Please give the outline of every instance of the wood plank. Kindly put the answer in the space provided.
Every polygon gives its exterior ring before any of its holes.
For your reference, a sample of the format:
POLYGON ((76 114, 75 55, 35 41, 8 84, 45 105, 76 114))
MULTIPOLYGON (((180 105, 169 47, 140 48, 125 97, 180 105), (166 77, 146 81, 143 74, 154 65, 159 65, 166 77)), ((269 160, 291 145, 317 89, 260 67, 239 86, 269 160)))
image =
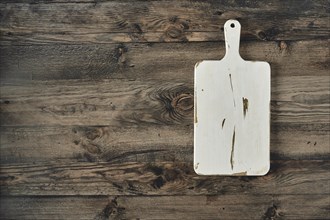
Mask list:
MULTIPOLYGON (((81 162, 86 161, 120 163, 129 162, 144 162, 173 161, 192 162, 193 156, 193 129, 192 125, 185 126, 177 125, 167 125, 163 126, 155 125, 149 125, 145 127, 135 126, 122 128, 119 126, 94 126, 90 127, 82 126, 52 126, 30 127, 0 127, 0 160, 2 164, 45 162, 49 161, 74 162, 81 162)), ((291 124, 280 123, 271 125, 271 159, 275 160, 288 159, 301 159, 305 160, 324 159, 330 159, 329 141, 330 137, 329 124, 313 124, 309 125, 303 124, 291 124)))
POLYGON ((52 42, 61 43, 102 43, 125 42, 143 42, 206 41, 223 40, 223 34, 220 30, 226 20, 236 18, 241 21, 243 29, 243 39, 286 40, 328 38, 329 34, 328 11, 328 2, 323 0, 315 1, 306 1, 302 3, 298 1, 281 2, 275 1, 251 2, 247 3, 238 1, 233 2, 229 1, 189 1, 185 0, 176 2, 170 1, 136 1, 132 2, 114 1, 66 3, 46 1, 48 3, 30 4, 35 1, 22 1, 28 3, 20 3, 16 1, 12 4, 4 3, 0 4, 1 14, 1 33, 2 41, 18 44, 35 43, 39 44, 52 42))
MULTIPOLYGON (((96 126, 92 127, 76 126, 34 127, 0 127, 0 151, 1 149, 0 161, 4 164, 8 163, 37 162, 53 160, 65 162, 97 161, 102 162, 144 162, 167 161, 192 161, 192 155, 193 135, 191 126, 183 126, 171 125, 165 126, 151 125, 146 127, 136 126, 122 128, 118 126, 113 127, 109 126, 96 126)), ((320 141, 320 148, 323 149, 323 143, 320 141)), ((318 153, 325 155, 327 154, 319 151, 318 153)))
POLYGON ((126 163, 107 163, 97 162, 63 163, 56 161, 46 163, 2 165, 0 176, 1 195, 8 195, 123 195, 196 195, 261 194, 329 194, 330 173, 329 170, 330 161, 291 161, 272 161, 270 173, 262 177, 253 177, 199 176, 193 170, 193 162, 184 162, 126 163))
POLYGON ((1 219, 93 219, 97 220, 108 219, 213 219, 262 219, 267 220, 280 218, 283 219, 326 219, 330 216, 328 211, 329 203, 329 195, 281 195, 277 196, 265 195, 261 196, 257 195, 250 194, 246 195, 196 196, 145 196, 141 197, 135 196, 103 197, 1 197, 0 214, 1 219))
POLYGON ((183 219, 329 219, 330 177, 330 106, 329 49, 329 4, 326 0, 308 1, 214 1, 148 1, 40 0, 5 0, 0 2, 0 181, 0 219, 183 219), (223 23, 230 18, 237 18, 243 25, 241 53, 245 59, 268 61, 272 66, 271 137, 271 172, 263 177, 213 177, 196 175, 193 170, 192 154, 193 88, 193 65, 203 59, 220 59, 224 54, 223 23))
MULTIPOLYGON (((188 82, 193 82, 193 68, 196 63, 202 60, 220 60, 224 56, 225 50, 223 42, 201 42, 197 43, 170 43, 154 43, 99 45, 94 44, 84 45, 67 45, 19 46, 0 46, 0 76, 2 81, 13 80, 47 80, 70 79, 90 79, 94 80, 107 79, 129 79, 134 80, 138 79, 179 80, 184 80, 188 82)), ((328 69, 330 61, 330 54, 325 46, 330 41, 324 40, 304 41, 258 42, 252 41, 242 42, 240 48, 241 56, 247 60, 265 61, 270 63, 273 77, 292 76, 328 76, 328 69), (299 68, 296 67, 299 62, 299 68)))
MULTIPOLYGON (((146 81, 106 80, 97 82, 70 80, 70 81, 15 83, 5 84, 0 87, 1 95, 0 117, 2 126, 80 125, 117 126, 168 125, 172 124, 191 125, 193 120, 193 85, 189 83, 175 82, 146 81)), ((326 76, 308 76, 302 77, 295 76, 291 77, 281 77, 272 81, 272 123, 329 123, 329 86, 330 78, 326 76)))

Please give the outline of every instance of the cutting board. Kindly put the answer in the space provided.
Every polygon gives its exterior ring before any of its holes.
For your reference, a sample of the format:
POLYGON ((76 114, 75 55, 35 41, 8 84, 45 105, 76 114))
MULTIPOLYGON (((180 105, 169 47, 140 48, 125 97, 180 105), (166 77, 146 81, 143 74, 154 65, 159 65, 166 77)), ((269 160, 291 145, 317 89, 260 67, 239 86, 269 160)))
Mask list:
POLYGON ((267 62, 251 61, 246 61, 241 58, 239 54, 239 47, 241 26, 239 22, 235 20, 228 20, 224 26, 226 53, 222 60, 205 60, 195 64, 194 80, 194 169, 197 174, 204 175, 220 175, 259 176, 264 175, 269 171, 270 161, 270 66, 267 62))

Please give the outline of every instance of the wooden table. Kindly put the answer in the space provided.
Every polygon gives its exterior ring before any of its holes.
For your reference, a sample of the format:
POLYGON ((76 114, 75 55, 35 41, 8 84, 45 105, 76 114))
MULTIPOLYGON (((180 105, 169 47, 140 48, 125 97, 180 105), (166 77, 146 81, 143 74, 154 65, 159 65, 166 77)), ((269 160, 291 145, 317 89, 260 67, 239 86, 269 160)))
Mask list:
POLYGON ((0 5, 1 143, 1 192, 0 219, 323 219, 330 218, 330 162, 329 37, 329 5, 327 1, 187 1, 151 1, 41 0, 2 0, 0 5), (223 23, 230 18, 238 19, 242 25, 241 55, 244 59, 267 61, 272 66, 271 131, 271 171, 265 177, 245 177, 197 176, 193 170, 193 67, 197 61, 209 59, 220 59, 224 56, 223 23))

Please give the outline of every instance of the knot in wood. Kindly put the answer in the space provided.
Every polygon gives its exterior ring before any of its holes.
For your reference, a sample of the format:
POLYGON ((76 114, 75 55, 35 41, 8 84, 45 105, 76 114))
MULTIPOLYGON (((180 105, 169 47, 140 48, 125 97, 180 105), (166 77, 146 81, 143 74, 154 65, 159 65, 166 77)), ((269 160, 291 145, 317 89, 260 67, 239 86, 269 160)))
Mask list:
POLYGON ((284 41, 280 41, 278 44, 280 52, 281 51, 286 51, 288 48, 288 46, 286 42, 284 41))
POLYGON ((259 39, 263 40, 267 40, 267 35, 262 31, 261 31, 257 33, 259 34, 258 35, 259 39))
POLYGON ((172 23, 176 23, 174 22, 178 21, 178 16, 171 16, 169 19, 169 21, 172 23))
POLYGON ((287 48, 287 45, 285 41, 280 41, 279 46, 281 50, 283 50, 287 48))
POLYGON ((121 44, 115 49, 114 54, 115 55, 113 55, 115 59, 118 63, 124 63, 126 62, 126 58, 125 54, 128 50, 128 48, 122 44, 121 44))
POLYGON ((184 93, 185 94, 181 94, 173 98, 173 99, 171 103, 172 107, 178 111, 185 111, 183 112, 191 111, 193 108, 193 95, 184 93))
POLYGON ((172 26, 170 26, 166 31, 166 35, 169 36, 169 37, 174 39, 179 38, 183 35, 183 30, 180 29, 176 27, 172 26))

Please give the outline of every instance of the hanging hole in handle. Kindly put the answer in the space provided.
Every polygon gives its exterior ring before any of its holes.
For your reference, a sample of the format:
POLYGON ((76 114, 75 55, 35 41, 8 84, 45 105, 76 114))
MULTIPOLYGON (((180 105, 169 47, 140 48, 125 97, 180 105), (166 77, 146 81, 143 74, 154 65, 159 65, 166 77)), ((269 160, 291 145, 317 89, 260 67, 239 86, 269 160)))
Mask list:
POLYGON ((233 23, 232 22, 230 26, 233 28, 235 27, 235 24, 233 23))

